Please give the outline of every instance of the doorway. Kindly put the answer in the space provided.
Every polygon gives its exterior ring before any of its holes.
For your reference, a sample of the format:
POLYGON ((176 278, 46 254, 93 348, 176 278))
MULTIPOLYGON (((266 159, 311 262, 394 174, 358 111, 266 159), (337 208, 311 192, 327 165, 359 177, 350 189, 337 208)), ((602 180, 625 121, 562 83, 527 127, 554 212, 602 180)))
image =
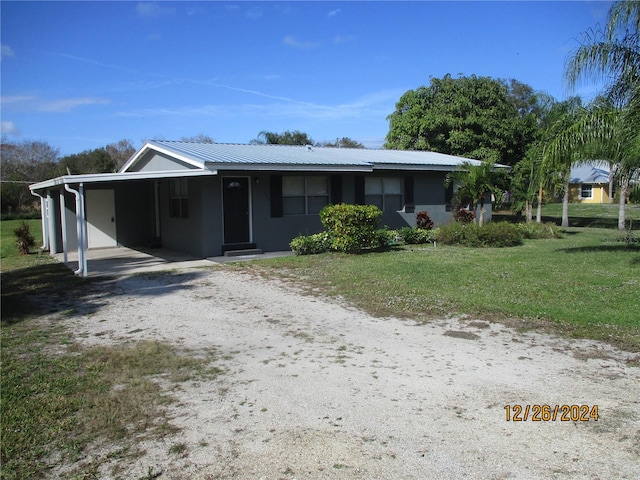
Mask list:
POLYGON ((224 239, 224 244, 241 244, 250 242, 250 205, 249 178, 245 177, 223 177, 223 195, 224 239))
POLYGON ((114 190, 89 190, 85 191, 86 203, 87 229, 87 244, 88 248, 104 248, 117 246, 115 212, 115 201, 114 190))

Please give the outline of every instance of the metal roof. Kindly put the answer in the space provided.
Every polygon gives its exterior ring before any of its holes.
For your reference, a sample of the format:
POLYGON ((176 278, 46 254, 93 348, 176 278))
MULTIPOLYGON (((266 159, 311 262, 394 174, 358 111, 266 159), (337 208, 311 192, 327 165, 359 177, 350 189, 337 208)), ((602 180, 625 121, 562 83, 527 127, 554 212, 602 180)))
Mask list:
POLYGON ((319 168, 324 169, 351 169, 359 171, 369 171, 386 168, 419 170, 440 170, 451 171, 465 161, 480 165, 480 161, 461 157, 426 151, 410 151, 337 148, 309 146, 267 145, 208 143, 159 140, 150 141, 120 170, 124 172, 149 150, 157 150, 198 166, 203 169, 247 168, 270 169, 277 167, 301 169, 319 168))
POLYGON ((580 166, 572 167, 570 174, 570 183, 579 184, 589 184, 608 183, 609 181, 610 171, 608 167, 603 165, 584 164, 580 166))

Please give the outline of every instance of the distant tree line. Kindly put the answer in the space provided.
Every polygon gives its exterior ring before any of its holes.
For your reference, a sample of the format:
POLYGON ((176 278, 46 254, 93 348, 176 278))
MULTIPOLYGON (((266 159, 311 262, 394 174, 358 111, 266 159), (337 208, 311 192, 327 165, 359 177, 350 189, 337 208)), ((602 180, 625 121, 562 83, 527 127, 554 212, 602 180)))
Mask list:
POLYGON ((116 172, 134 154, 135 148, 130 140, 124 140, 99 148, 61 157, 58 148, 54 148, 45 142, 28 140, 16 143, 10 142, 3 136, 0 147, 1 214, 16 214, 20 213, 35 214, 34 207, 38 203, 36 198, 32 196, 28 188, 29 184, 68 174, 83 174, 116 172))

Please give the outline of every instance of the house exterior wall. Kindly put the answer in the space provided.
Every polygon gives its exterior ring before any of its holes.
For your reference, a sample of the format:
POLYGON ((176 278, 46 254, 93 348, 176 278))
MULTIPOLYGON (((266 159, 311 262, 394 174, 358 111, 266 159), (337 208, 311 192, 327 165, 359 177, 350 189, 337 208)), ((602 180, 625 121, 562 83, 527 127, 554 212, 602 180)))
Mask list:
POLYGON ((129 172, 142 171, 170 171, 196 169, 195 167, 179 160, 159 152, 151 151, 144 155, 135 165, 128 169, 129 172))
MULTIPOLYGON (((214 176, 186 177, 188 192, 188 218, 179 218, 171 215, 171 179, 146 180, 106 183, 90 187, 94 189, 106 188, 115 190, 117 244, 133 248, 151 246, 156 236, 156 207, 155 192, 157 183, 160 239, 163 248, 182 252, 197 258, 203 258, 222 255, 224 244, 224 210, 222 194, 223 182, 229 177, 244 177, 248 179, 250 200, 250 241, 264 251, 288 250, 290 241, 297 236, 314 234, 324 230, 318 214, 274 215, 272 199, 273 193, 272 176, 329 176, 329 185, 340 185, 338 197, 330 188, 329 203, 357 203, 363 199, 359 196, 357 184, 367 178, 384 177, 397 177, 403 180, 403 209, 399 211, 384 211, 380 225, 393 229, 415 225, 416 213, 423 210, 428 212, 436 226, 452 222, 452 213, 447 211, 443 172, 419 172, 409 175, 401 170, 370 173, 278 172, 261 172, 227 171, 214 176), (413 204, 408 204, 412 194, 413 204)), ((64 191, 67 216, 67 247, 69 251, 77 248, 75 196, 64 191)), ((54 244, 57 253, 62 251, 62 229, 58 189, 51 194, 52 210, 56 227, 54 244)), ((488 202, 485 220, 490 220, 491 206, 488 202)))
POLYGON ((592 198, 581 198, 581 184, 570 184, 569 191, 569 201, 573 203, 600 204, 610 202, 609 189, 609 184, 590 184, 592 188, 592 198))

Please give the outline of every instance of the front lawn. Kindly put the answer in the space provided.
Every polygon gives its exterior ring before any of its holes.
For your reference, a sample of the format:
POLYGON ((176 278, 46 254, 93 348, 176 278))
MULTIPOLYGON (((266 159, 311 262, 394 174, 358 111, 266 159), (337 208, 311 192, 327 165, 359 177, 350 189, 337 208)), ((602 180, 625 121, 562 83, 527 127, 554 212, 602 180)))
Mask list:
POLYGON ((622 235, 615 230, 575 228, 568 230, 562 239, 546 240, 525 240, 524 246, 508 248, 473 248, 440 246, 404 247, 388 252, 359 255, 327 254, 280 258, 237 267, 266 269, 268 275, 279 274, 330 295, 337 295, 376 315, 411 317, 421 319, 461 314, 503 321, 529 328, 549 328, 572 336, 606 340, 624 348, 640 351, 640 311, 638 307, 640 287, 640 243, 629 244, 620 241, 622 235))

